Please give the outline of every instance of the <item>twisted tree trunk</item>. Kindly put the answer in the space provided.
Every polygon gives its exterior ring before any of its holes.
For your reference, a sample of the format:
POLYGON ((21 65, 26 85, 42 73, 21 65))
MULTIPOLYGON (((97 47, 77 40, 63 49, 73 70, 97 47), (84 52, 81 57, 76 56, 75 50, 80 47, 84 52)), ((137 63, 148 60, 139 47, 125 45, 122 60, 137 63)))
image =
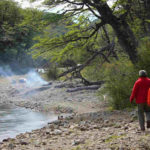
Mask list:
POLYGON ((136 48, 137 50, 138 42, 137 43, 136 39, 132 31, 129 26, 125 20, 117 19, 113 18, 115 19, 110 23, 116 33, 119 42, 122 47, 128 55, 130 60, 131 60, 133 64, 137 63, 138 59, 137 52, 136 48))
POLYGON ((98 4, 99 2, 99 5, 95 5, 95 7, 101 16, 102 22, 103 20, 106 24, 110 24, 114 30, 118 38, 118 40, 121 46, 125 51, 128 54, 129 58, 132 62, 134 65, 138 60, 137 51, 138 41, 137 43, 136 38, 133 33, 130 27, 123 16, 119 17, 117 17, 115 16, 110 8, 107 3, 103 3, 98 0, 94 0, 95 4, 97 3, 98 4))

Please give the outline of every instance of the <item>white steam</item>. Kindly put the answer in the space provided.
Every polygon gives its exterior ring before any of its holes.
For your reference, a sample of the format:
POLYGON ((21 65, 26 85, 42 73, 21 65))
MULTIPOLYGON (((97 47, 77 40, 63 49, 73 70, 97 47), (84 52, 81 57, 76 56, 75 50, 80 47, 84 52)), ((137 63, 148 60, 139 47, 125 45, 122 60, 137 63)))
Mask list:
POLYGON ((13 75, 14 74, 9 66, 2 66, 4 67, 0 67, 0 76, 4 77, 8 77, 13 75))
MULTIPOLYGON (((13 84, 21 84, 26 86, 27 87, 34 87, 41 86, 48 83, 49 82, 47 82, 43 79, 41 77, 38 72, 37 73, 35 69, 29 69, 31 70, 27 72, 27 73, 20 76, 18 76, 18 74, 13 71, 12 70, 9 66, 2 66, 4 67, 0 67, 0 77, 3 77, 10 81, 13 84)), ((16 70, 19 72, 19 69, 16 70)), ((21 68, 20 71, 21 73, 21 68)))
POLYGON ((34 70, 29 71, 26 75, 26 82, 27 86, 33 87, 34 86, 39 86, 49 83, 47 82, 41 78, 41 76, 34 70))

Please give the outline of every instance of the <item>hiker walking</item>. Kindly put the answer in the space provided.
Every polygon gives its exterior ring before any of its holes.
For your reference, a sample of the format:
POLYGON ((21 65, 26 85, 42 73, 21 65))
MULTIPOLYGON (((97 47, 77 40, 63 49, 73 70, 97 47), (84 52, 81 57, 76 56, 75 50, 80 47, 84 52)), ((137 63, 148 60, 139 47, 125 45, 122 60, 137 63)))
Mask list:
POLYGON ((148 90, 150 87, 150 78, 147 77, 147 72, 144 70, 140 70, 139 73, 139 77, 137 81, 136 81, 132 90, 132 92, 130 98, 130 102, 132 103, 135 98, 136 103, 138 107, 138 114, 139 124, 142 131, 145 131, 145 118, 144 113, 146 114, 147 124, 147 128, 150 128, 150 108, 147 104, 147 100, 148 90))

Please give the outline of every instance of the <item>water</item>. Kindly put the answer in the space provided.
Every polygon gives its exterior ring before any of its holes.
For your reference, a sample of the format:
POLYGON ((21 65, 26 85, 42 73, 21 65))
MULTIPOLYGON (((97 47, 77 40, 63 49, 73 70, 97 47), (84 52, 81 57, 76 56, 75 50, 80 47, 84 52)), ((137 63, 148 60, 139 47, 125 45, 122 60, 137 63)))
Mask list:
POLYGON ((7 138, 13 138, 17 135, 21 133, 29 132, 35 129, 37 129, 41 128, 47 124, 49 122, 51 122, 57 119, 57 116, 54 114, 47 114, 39 112, 35 112, 29 109, 22 108, 18 107, 16 107, 5 105, 0 104, 0 141, 7 138))

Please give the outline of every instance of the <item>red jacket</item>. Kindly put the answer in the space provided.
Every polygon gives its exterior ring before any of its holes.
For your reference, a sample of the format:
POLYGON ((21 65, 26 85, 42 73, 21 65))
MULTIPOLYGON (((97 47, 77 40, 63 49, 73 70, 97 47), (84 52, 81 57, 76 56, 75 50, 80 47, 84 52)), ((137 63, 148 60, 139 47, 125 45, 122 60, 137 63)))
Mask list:
POLYGON ((146 77, 140 77, 135 83, 133 88, 132 91, 130 98, 130 102, 132 102, 135 97, 135 99, 137 104, 144 103, 146 103, 147 99, 148 90, 150 87, 150 79, 146 77))

